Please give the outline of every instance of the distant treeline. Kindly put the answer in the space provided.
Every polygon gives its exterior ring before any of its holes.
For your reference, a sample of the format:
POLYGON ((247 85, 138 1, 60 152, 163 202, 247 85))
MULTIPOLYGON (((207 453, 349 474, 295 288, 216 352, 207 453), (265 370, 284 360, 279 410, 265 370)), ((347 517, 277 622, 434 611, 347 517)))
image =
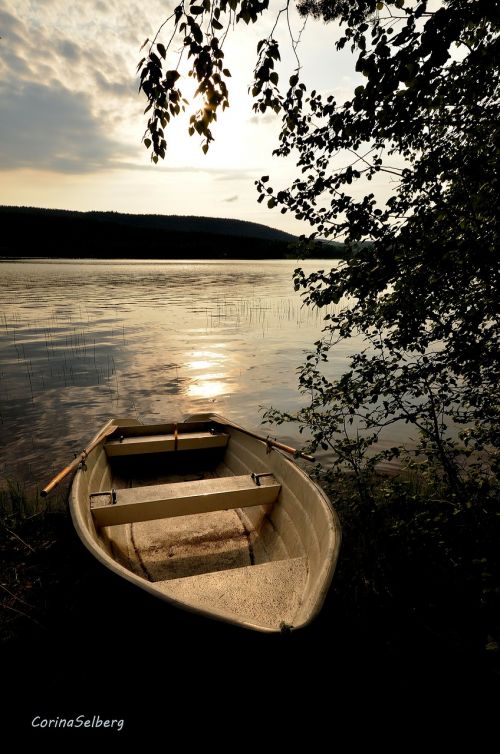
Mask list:
MULTIPOLYGON (((0 211, 1 230, 0 243, 0 257, 114 258, 203 259, 266 259, 297 258, 297 237, 263 225, 233 219, 152 215, 135 215, 110 212, 81 212, 24 207, 1 206, 0 211)), ((339 258, 343 256, 343 244, 320 243, 312 255, 324 258, 339 258)))

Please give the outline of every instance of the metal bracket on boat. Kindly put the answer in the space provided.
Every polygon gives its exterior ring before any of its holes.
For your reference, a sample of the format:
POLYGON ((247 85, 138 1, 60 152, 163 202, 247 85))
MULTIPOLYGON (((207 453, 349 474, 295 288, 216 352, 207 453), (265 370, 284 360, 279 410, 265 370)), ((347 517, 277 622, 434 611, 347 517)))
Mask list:
POLYGON ((256 474, 252 472, 251 477, 251 478, 257 486, 261 486, 260 480, 262 477, 273 476, 273 472, 268 472, 264 473, 256 474))
MULTIPOLYGON (((86 463, 87 453, 86 454, 84 450, 80 455, 80 462, 78 466, 78 470, 86 471, 87 469, 86 463)), ((76 453, 75 454, 75 459, 78 457, 76 453)))
POLYGON ((89 496, 90 501, 92 507, 92 498, 106 496, 110 498, 110 504, 112 505, 116 504, 117 500, 117 494, 115 489, 112 489, 111 491, 92 493, 89 496))

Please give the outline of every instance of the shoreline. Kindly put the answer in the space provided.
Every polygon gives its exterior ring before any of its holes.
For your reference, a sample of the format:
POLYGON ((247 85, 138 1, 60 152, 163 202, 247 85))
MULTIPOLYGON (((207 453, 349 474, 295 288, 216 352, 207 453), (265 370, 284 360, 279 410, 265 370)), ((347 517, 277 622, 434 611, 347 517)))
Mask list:
POLYGON ((263 261, 276 262, 280 261, 315 262, 329 262, 342 261, 342 257, 307 257, 302 259, 294 256, 286 257, 230 257, 222 257, 218 258, 214 257, 210 259, 203 258, 187 257, 170 258, 160 257, 143 258, 139 257, 106 257, 80 256, 76 257, 66 256, 62 257, 52 256, 35 256, 31 257, 25 256, 0 256, 0 263, 11 262, 74 262, 80 261, 101 263, 112 262, 136 262, 140 264, 157 263, 164 263, 169 264, 179 262, 189 262, 207 264, 214 262, 228 261, 235 262, 263 261))

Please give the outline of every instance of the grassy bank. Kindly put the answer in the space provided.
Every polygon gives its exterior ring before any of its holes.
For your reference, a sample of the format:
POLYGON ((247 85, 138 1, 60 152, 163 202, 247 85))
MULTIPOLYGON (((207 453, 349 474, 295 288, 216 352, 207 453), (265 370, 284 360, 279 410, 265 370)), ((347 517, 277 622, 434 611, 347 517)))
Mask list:
POLYGON ((64 601, 64 574, 67 563, 65 558, 61 559, 61 543, 65 537, 65 532, 69 524, 65 501, 67 489, 50 498, 42 499, 37 489, 9 476, 3 480, 0 490, 0 557, 2 564, 2 576, 0 586, 0 641, 4 644, 18 639, 27 634, 42 635, 51 611, 59 600, 64 601))

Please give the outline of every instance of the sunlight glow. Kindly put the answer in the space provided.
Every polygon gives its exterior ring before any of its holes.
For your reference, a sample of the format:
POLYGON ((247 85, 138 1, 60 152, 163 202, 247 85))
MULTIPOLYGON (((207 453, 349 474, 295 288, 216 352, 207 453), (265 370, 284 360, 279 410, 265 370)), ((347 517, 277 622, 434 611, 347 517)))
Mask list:
POLYGON ((224 354, 220 352, 209 351, 204 350, 194 351, 190 355, 197 358, 208 358, 221 360, 224 359, 224 354))
POLYGON ((228 394, 234 391, 233 390, 232 386, 225 381, 204 379, 196 382, 188 386, 186 393, 187 397, 196 398, 212 399, 219 396, 228 394))
POLYGON ((208 360, 196 360, 186 363, 187 367, 194 370, 201 370, 206 369, 213 366, 215 362, 208 360))
POLYGON ((224 353, 213 351, 200 350, 191 352, 192 361, 186 361, 186 367, 191 370, 199 374, 193 374, 185 392, 187 396, 193 398, 213 399, 221 395, 233 392, 233 388, 228 379, 227 371, 225 368, 226 357, 224 353))

